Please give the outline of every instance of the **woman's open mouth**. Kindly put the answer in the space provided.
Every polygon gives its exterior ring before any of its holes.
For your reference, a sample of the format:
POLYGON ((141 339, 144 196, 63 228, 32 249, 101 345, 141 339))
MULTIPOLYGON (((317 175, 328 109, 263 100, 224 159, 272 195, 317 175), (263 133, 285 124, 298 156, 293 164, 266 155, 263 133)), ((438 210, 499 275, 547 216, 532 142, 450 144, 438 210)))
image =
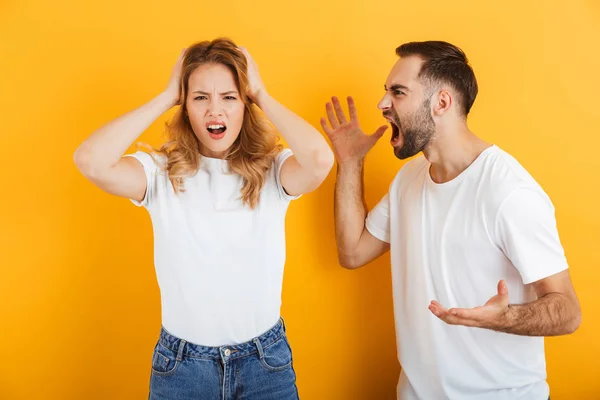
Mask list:
POLYGON ((216 122, 210 122, 206 125, 207 131, 208 131, 211 138, 216 140, 221 139, 225 136, 226 129, 227 129, 225 124, 224 123, 216 122))

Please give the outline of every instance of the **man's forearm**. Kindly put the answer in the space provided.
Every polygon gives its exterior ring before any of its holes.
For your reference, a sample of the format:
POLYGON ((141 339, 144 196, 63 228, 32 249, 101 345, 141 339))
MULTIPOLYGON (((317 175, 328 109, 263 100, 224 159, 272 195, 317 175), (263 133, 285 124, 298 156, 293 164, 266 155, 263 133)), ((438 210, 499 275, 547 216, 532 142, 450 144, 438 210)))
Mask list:
POLYGON ((366 214, 366 206, 364 198, 363 170, 364 164, 363 159, 358 161, 348 162, 337 166, 337 176, 335 190, 335 205, 334 209, 336 233, 339 257, 342 264, 347 263, 351 263, 352 254, 358 243, 363 232, 366 214))
POLYGON ((581 320, 581 316, 578 304, 566 295, 559 293, 548 293, 537 300, 527 304, 517 305, 509 305, 502 322, 499 326, 490 328, 495 330, 518 335, 533 336, 555 336, 573 333, 579 326, 581 320))

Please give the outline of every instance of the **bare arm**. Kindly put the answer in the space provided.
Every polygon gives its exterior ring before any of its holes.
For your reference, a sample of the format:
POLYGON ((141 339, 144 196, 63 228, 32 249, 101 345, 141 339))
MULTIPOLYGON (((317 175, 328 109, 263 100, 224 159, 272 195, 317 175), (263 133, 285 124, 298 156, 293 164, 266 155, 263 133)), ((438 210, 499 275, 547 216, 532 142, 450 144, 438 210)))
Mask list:
POLYGON ((111 194, 142 201, 146 190, 146 178, 142 165, 135 159, 122 157, 125 152, 134 142, 156 119, 173 106, 178 103, 180 74, 183 52, 173 70, 167 89, 149 102, 126 114, 117 118, 101 127, 86 139, 76 150, 74 156, 75 163, 80 172, 101 189, 111 194))
POLYGON ((268 94, 260 78, 257 65, 244 47, 240 48, 247 59, 250 90, 250 95, 281 134, 288 144, 294 155, 285 161, 281 170, 280 177, 282 185, 288 194, 297 195, 310 192, 318 188, 328 175, 333 165, 334 157, 332 152, 323 136, 313 126, 284 106, 268 94))
POLYGON ((552 336, 570 334, 576 331, 581 322, 581 310, 568 271, 561 272, 533 283, 538 299, 530 303, 517 305, 509 304, 508 291, 503 280, 498 285, 498 294, 490 299, 485 305, 471 309, 465 309, 455 308, 447 310, 434 300, 430 306, 430 310, 441 319, 450 324, 470 326, 485 328, 512 334, 530 336, 552 336))
POLYGON ((531 336, 549 336, 569 334, 574 332, 579 327, 581 320, 581 313, 579 303, 572 284, 568 271, 564 271, 533 283, 538 299, 528 304, 518 305, 509 305, 503 322, 498 330, 509 333, 531 336))
POLYGON ((378 239, 369 233, 365 226, 365 221, 367 214, 367 209, 364 197, 364 182, 363 178, 364 162, 358 163, 349 163, 338 165, 335 189, 335 203, 334 210, 338 256, 341 265, 346 268, 358 268, 377 258, 389 250, 389 244, 378 239))
POLYGON ((332 143, 338 164, 335 192, 335 215, 336 237, 340 264, 346 268, 358 268, 370 262, 389 250, 389 244, 378 239, 371 235, 365 227, 365 221, 367 214, 367 209, 364 199, 363 168, 365 155, 375 144, 385 131, 386 127, 381 127, 372 135, 365 135, 359 125, 353 98, 348 98, 350 121, 346 119, 338 99, 334 97, 332 103, 327 103, 326 110, 331 127, 323 118, 321 124, 332 143))

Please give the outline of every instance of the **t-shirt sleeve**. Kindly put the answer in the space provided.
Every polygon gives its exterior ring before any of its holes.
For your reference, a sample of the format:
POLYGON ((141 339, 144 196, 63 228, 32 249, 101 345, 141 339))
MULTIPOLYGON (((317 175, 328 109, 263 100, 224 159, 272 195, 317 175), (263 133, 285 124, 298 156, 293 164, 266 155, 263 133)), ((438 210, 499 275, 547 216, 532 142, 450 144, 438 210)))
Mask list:
POLYGON ((390 243, 390 209, 389 194, 388 192, 368 214, 366 220, 366 229, 376 238, 387 243, 390 243))
POLYGON ((291 149, 286 148, 281 151, 277 156, 275 160, 275 174, 278 191, 281 198, 288 201, 294 200, 299 198, 303 195, 297 195, 293 196, 288 194, 285 190, 281 182, 280 175, 281 177, 281 170, 284 163, 287 159, 293 155, 291 149))
POLYGON ((507 197, 499 207, 496 222, 496 236, 499 246, 520 273, 524 284, 528 284, 558 273, 567 269, 568 265, 559 236, 556 224, 554 207, 548 196, 540 189, 523 188, 516 190, 507 197))
POLYGON ((148 152, 138 151, 132 154, 127 154, 123 157, 132 157, 138 160, 142 165, 144 169, 146 177, 146 191, 144 197, 141 202, 131 199, 132 203, 139 207, 143 206, 143 207, 147 208, 151 206, 156 193, 157 180, 157 176, 159 168, 155 160, 148 152))

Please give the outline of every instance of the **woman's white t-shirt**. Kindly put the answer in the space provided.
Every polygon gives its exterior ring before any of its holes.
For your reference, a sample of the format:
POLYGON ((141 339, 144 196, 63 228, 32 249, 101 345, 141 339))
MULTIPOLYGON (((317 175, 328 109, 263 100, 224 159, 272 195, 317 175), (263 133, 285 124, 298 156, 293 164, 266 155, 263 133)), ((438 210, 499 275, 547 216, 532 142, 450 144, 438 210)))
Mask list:
POLYGON ((147 191, 142 202, 131 201, 148 209, 153 224, 155 269, 161 294, 162 320, 164 328, 174 335, 192 343, 208 346, 232 345, 250 340, 265 332, 278 321, 280 313, 282 281, 286 254, 284 221, 290 200, 297 198, 286 193, 279 179, 281 168, 285 160, 293 154, 286 148, 276 158, 272 167, 267 174, 257 207, 253 210, 240 200, 240 191, 243 182, 240 175, 229 173, 227 160, 201 157, 199 172, 185 180, 184 191, 176 194, 168 177, 161 165, 166 159, 156 158, 142 151, 127 155, 135 158, 143 165, 147 180, 147 191))

